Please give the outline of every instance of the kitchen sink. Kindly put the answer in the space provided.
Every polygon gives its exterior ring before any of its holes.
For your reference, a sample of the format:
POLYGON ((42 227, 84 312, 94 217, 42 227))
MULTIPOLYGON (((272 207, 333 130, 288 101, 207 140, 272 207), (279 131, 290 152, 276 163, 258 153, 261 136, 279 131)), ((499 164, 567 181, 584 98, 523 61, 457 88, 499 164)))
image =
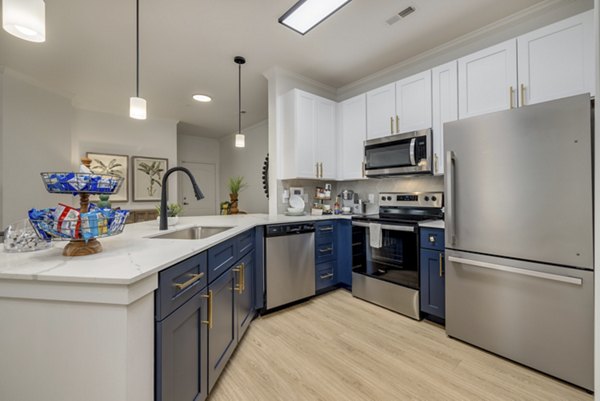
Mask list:
POLYGON ((152 237, 154 239, 181 239, 190 240, 201 239, 205 239, 223 232, 234 227, 217 227, 199 226, 195 226, 180 230, 170 232, 152 237))

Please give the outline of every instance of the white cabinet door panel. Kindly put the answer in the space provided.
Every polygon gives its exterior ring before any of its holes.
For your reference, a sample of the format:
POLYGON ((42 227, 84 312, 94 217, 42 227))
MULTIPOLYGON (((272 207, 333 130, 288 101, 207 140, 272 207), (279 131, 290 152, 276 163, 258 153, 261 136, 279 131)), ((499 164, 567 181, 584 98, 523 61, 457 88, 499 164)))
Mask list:
POLYGON ((340 114, 339 141, 340 145, 339 150, 340 168, 338 178, 343 180, 360 179, 365 178, 363 169, 364 151, 364 142, 366 139, 366 94, 363 94, 347 100, 340 103, 340 114))
POLYGON ((409 77, 396 82, 396 114, 398 118, 395 129, 397 133, 401 133, 431 128, 432 124, 431 82, 431 70, 426 71, 409 77))
POLYGON ((444 174, 444 146, 443 129, 444 123, 454 121, 458 119, 458 82, 457 61, 453 61, 432 69, 432 100, 433 108, 432 112, 433 122, 433 171, 434 175, 439 175, 444 174))
POLYGON ((320 178, 327 179, 336 179, 337 175, 336 150, 336 103, 327 99, 317 98, 316 103, 316 129, 315 146, 316 162, 320 164, 320 178))
POLYGON ((516 40, 512 39, 462 58, 458 60, 459 80, 459 115, 461 119, 496 111, 505 110, 516 105, 517 69, 516 40))
POLYGON ((292 176, 298 178, 316 178, 316 160, 315 149, 316 127, 316 98, 314 95, 300 91, 296 91, 295 98, 295 153, 295 158, 296 172, 292 176))
POLYGON ((367 135, 368 139, 372 139, 386 136, 395 132, 395 117, 396 113, 395 106, 395 84, 393 83, 367 92, 367 135))
POLYGON ((593 95, 595 91, 593 36, 593 10, 586 12, 534 31, 518 38, 518 68, 521 93, 519 99, 520 105, 528 105, 589 92, 593 95))

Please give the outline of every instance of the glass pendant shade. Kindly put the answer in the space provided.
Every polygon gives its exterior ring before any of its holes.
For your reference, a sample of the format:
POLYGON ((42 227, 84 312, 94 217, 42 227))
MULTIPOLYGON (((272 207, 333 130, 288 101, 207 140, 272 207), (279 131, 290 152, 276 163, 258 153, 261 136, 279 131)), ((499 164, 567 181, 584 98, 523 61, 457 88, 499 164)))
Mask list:
POLYGON ((240 133, 239 133, 235 135, 235 147, 240 148, 244 148, 245 146, 245 135, 240 133))
POLYGON ((3 29, 9 33, 19 38, 33 42, 45 42, 45 0, 2 0, 3 29))
POLYGON ((145 120, 147 116, 146 107, 146 100, 142 98, 138 97, 130 97, 130 117, 136 119, 145 120))

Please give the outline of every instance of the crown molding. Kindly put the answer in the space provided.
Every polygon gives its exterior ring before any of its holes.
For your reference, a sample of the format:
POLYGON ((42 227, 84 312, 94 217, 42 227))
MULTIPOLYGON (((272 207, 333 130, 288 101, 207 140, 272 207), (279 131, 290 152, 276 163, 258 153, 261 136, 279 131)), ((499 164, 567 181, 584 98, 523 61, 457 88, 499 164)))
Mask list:
POLYGON ((266 70, 263 74, 267 80, 271 80, 279 76, 283 76, 295 79, 328 92, 335 96, 337 92, 337 88, 334 87, 315 80, 276 65, 266 70))

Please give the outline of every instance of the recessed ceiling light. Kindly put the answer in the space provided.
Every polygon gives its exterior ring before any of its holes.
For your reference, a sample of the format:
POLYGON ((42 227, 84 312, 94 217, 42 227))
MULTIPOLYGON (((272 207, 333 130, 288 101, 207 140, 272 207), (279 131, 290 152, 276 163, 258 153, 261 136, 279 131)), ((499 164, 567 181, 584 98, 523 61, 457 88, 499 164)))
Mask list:
POLYGON ((3 22, 3 28, 9 33, 19 38, 33 42, 45 42, 45 0, 3 0, 2 4, 3 22))
POLYGON ((211 102, 212 100, 212 98, 210 96, 201 94, 195 94, 194 96, 193 94, 193 99, 199 102, 211 102))
POLYGON ((352 0, 300 0, 281 17, 277 20, 282 24, 303 35, 305 34, 333 14, 352 0))

